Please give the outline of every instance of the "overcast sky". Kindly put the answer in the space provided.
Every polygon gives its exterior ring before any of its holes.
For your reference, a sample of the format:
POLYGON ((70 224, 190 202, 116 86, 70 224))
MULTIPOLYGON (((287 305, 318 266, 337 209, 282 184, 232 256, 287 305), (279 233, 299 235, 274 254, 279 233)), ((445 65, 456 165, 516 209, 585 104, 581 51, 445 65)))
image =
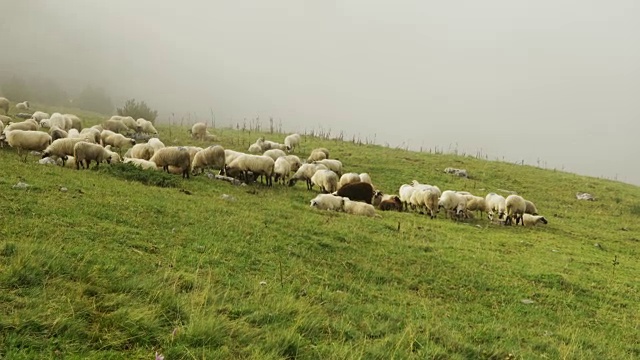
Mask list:
POLYGON ((117 101, 135 96, 161 111, 161 120, 190 111, 207 120, 212 106, 218 123, 226 125, 244 118, 280 119, 285 130, 296 131, 321 127, 367 137, 395 146, 403 143, 415 148, 453 148, 473 154, 480 150, 490 157, 535 164, 539 159, 549 167, 640 184, 640 141, 640 0, 545 0, 359 1, 249 0, 245 1, 67 0, 7 0, 0 25, 0 71, 44 74, 78 88, 88 83, 104 86, 117 101))

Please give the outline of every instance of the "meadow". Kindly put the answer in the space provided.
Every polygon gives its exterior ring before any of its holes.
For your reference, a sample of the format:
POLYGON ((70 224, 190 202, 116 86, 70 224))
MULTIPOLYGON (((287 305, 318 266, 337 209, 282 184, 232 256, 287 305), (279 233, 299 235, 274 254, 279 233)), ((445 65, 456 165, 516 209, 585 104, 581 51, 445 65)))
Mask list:
MULTIPOLYGON (((307 191, 303 182, 294 187, 237 186, 202 175, 185 180, 175 175, 144 172, 121 166, 101 165, 99 169, 75 170, 37 163, 38 157, 31 155, 23 163, 12 148, 0 149, 0 359, 154 359, 156 351, 167 360, 185 359, 640 359, 640 187, 534 167, 446 154, 429 154, 304 135, 300 158, 321 145, 343 162, 346 171, 370 173, 376 186, 386 193, 397 193, 399 186, 414 179, 446 189, 465 190, 478 195, 510 189, 533 201, 550 224, 534 227, 500 226, 482 218, 458 222, 439 216, 434 220, 414 212, 379 212, 381 219, 312 210, 308 203, 318 192, 307 191), (445 167, 467 168, 469 180, 443 173, 445 167), (577 191, 592 193, 597 201, 576 200, 577 191), (30 185, 24 189, 12 188, 20 180, 30 185)), ((225 129, 213 129, 223 147, 243 151, 259 136, 281 142, 286 134, 225 129)), ((161 140, 167 145, 209 145, 190 138, 185 125, 157 125, 161 140)), ((100 122, 105 116, 77 112, 88 125, 100 122)))

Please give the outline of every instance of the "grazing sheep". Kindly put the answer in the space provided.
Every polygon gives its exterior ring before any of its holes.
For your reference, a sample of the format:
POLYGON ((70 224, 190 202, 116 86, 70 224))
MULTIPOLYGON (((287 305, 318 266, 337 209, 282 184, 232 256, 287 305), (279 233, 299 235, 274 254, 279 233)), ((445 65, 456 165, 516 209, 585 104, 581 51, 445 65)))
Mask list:
POLYGON ((39 126, 39 125, 35 120, 31 119, 28 119, 21 122, 14 122, 10 123, 5 127, 5 131, 19 130, 28 131, 34 131, 38 130, 39 126))
POLYGON ((263 152, 261 145, 255 143, 251 145, 250 145, 247 151, 252 154, 257 154, 263 152))
POLYGON ((154 152, 154 148, 150 145, 147 143, 143 143, 141 144, 135 144, 133 147, 129 149, 128 153, 128 157, 133 158, 148 160, 152 157, 154 152))
POLYGON ((154 150, 155 151, 161 148, 163 148, 165 147, 164 143, 157 138, 153 137, 154 138, 150 138, 147 143, 151 146, 154 150))
POLYGON ((330 194, 318 194, 315 198, 310 201, 310 207, 316 208, 320 210, 328 210, 339 211, 343 209, 344 198, 330 194))
POLYGON ((98 168, 100 163, 103 161, 110 163, 111 159, 109 151, 104 148, 98 144, 88 143, 90 142, 79 141, 74 146, 73 155, 75 162, 77 171, 82 164, 83 168, 89 169, 90 161, 96 161, 96 168, 98 168), (83 160, 86 164, 86 168, 83 162, 83 160))
POLYGON ((152 122, 144 119, 140 118, 136 120, 137 123, 140 128, 140 132, 148 134, 157 135, 158 133, 154 126, 152 122))
POLYGON ((119 163, 121 162, 121 158, 119 154, 111 150, 111 146, 109 145, 108 144, 105 148, 107 151, 109 155, 110 163, 112 164, 119 163))
POLYGON ((10 102, 7 98, 1 97, 0 98, 0 108, 4 110, 5 115, 7 115, 9 111, 10 103, 10 102))
POLYGON ((464 196, 457 193, 454 191, 448 190, 443 192, 438 203, 438 208, 444 208, 450 216, 452 218, 457 217, 459 220, 465 216, 466 206, 466 199, 464 196))
POLYGON ((68 131, 72 126, 72 120, 59 113, 53 113, 49 119, 45 119, 40 121, 40 125, 45 128, 50 128, 56 126, 66 131, 68 131))
POLYGON ((299 169, 302 164, 300 159, 298 156, 294 155, 289 155, 285 156, 285 158, 289 163, 291 167, 291 171, 295 172, 299 169))
POLYGON ((207 126, 206 124, 202 122, 198 122, 198 123, 193 124, 192 128, 188 131, 193 139, 200 140, 204 140, 204 139, 207 134, 207 126))
POLYGON ((183 178, 189 178, 191 163, 191 159, 188 150, 184 147, 165 147, 157 150, 149 161, 154 162, 158 167, 162 167, 165 171, 169 172, 169 166, 180 168, 183 178))
POLYGON ((267 150, 274 149, 282 150, 283 151, 288 149, 286 145, 271 141, 267 140, 264 140, 262 143, 262 148, 267 150))
POLYGON ((521 222, 526 209, 526 204, 524 198, 518 195, 509 195, 505 201, 506 217, 505 221, 505 225, 511 225, 514 219, 517 226, 520 221, 521 222))
MULTIPOLYGON (((81 135, 79 131, 77 129, 73 128, 69 130, 67 134, 67 138, 79 138, 81 135)), ((50 131, 51 133, 51 130, 50 131)))
POLYGON ((313 162, 322 160, 327 159, 327 157, 326 153, 318 149, 314 150, 313 150, 307 160, 308 163, 313 163, 313 162))
POLYGON ((42 154, 42 158, 50 157, 62 159, 63 165, 67 161, 67 157, 74 154, 74 148, 77 143, 85 141, 85 138, 64 138, 55 140, 44 150, 42 154))
POLYGON ((0 122, 4 122, 6 124, 13 121, 13 118, 9 116, 4 115, 0 115, 0 122))
POLYGON ((69 130, 72 128, 77 130, 80 131, 82 130, 82 123, 81 119, 77 116, 73 114, 64 114, 63 116, 70 120, 71 122, 71 126, 69 130))
POLYGON ((192 162, 192 171, 195 175, 199 169, 201 174, 205 170, 203 169, 212 167, 224 172, 226 162, 225 161, 225 150, 222 146, 216 145, 212 145, 196 153, 192 162))
POLYGON ((25 102, 17 103, 15 107, 15 108, 19 110, 27 110, 29 109, 29 105, 28 101, 23 101, 25 102))
POLYGON ((339 176, 341 176, 342 172, 342 167, 343 167, 342 163, 338 160, 328 159, 323 159, 325 160, 315 161, 314 164, 320 164, 325 165, 328 169, 333 171, 334 172, 339 176))
POLYGON ((371 184, 366 183, 362 182, 357 182, 355 183, 349 183, 338 189, 336 195, 347 198, 353 201, 361 201, 371 205, 371 203, 375 192, 371 184))
POLYGON ((369 174, 367 173, 361 173, 360 175, 359 173, 360 180, 361 182, 365 182, 370 184, 373 185, 372 180, 369 174))
POLYGON ((316 171, 320 170, 319 165, 311 164, 305 163, 307 164, 302 164, 292 177, 289 182, 289 186, 293 186, 299 180, 305 180, 307 185, 307 191, 312 189, 311 177, 312 178, 316 171))
POLYGON ((144 170, 161 170, 161 168, 157 166, 154 162, 142 159, 129 158, 125 158, 123 162, 125 163, 129 163, 144 170))
MULTIPOLYGON (((50 135, 46 133, 38 131, 10 130, 4 129, 4 135, 9 146, 16 148, 19 156, 21 155, 21 152, 25 150, 30 151, 42 151, 47 148, 47 146, 51 144, 52 140, 50 135)), ((26 154, 25 159, 26 161, 26 154)))
POLYGON ((413 192, 417 190, 413 185, 405 184, 403 184, 399 189, 399 195, 400 199, 403 204, 404 211, 408 209, 413 192))
POLYGON ((120 117, 119 121, 120 121, 130 130, 137 133, 141 131, 141 128, 133 117, 129 116, 124 116, 126 117, 120 117))
POLYGON ((33 119, 39 123, 42 120, 51 118, 49 117, 51 116, 47 113, 41 111, 37 111, 33 113, 31 117, 33 119))
POLYGON ((102 142, 104 146, 111 145, 112 147, 122 149, 130 145, 135 145, 135 140, 133 139, 128 138, 121 134, 114 134, 108 135, 105 139, 104 137, 102 142))
POLYGON ((356 215, 360 215, 374 217, 376 216, 375 209, 373 205, 356 201, 352 201, 348 199, 343 199, 343 209, 345 213, 356 215))
POLYGON ((524 227, 525 226, 534 226, 539 223, 545 224, 549 224, 548 223, 547 219, 543 216, 539 215, 533 215, 526 213, 524 213, 522 219, 524 227))
POLYGON ((264 152, 263 155, 272 158, 274 161, 280 157, 284 157, 287 155, 283 150, 277 149, 271 149, 264 152))
POLYGON ((53 141, 63 138, 68 138, 69 136, 69 134, 65 131, 56 126, 54 126, 50 128, 49 133, 51 136, 53 141))
POLYGON ((319 170, 314 173, 310 180, 312 184, 318 186, 322 192, 329 193, 334 193, 337 189, 338 180, 338 175, 334 172, 330 170, 319 170))
POLYGON ((95 128, 86 128, 81 131, 80 132, 80 136, 88 139, 91 138, 92 140, 91 142, 97 143, 101 143, 101 132, 95 128))
POLYGON ((525 212, 527 214, 534 215, 538 215, 538 211, 537 208, 534 203, 530 201, 525 199, 525 203, 526 207, 525 212))
POLYGON ((274 172, 275 176, 274 176, 276 183, 281 179, 284 186, 288 178, 291 171, 291 165, 284 156, 276 159, 274 165, 274 172))
POLYGON ((489 220, 493 220, 494 216, 494 213, 498 212, 498 218, 500 221, 504 217, 506 209, 505 203, 506 199, 502 196, 495 193, 490 193, 485 197, 486 207, 487 211, 489 220))
POLYGON ((184 147, 188 152, 190 156, 190 161, 193 162, 195 156, 199 151, 203 150, 203 148, 194 146, 184 146, 184 147))
POLYGON ((113 131, 111 132, 118 133, 128 133, 129 129, 121 120, 109 119, 104 122, 102 126, 106 130, 113 131))
POLYGON ((296 148, 299 147, 301 139, 300 135, 296 133, 289 135, 284 139, 284 144, 286 147, 288 151, 292 151, 296 148))
POLYGON ((245 154, 238 157, 226 166, 226 174, 235 178, 239 173, 243 173, 245 181, 248 179, 248 171, 252 172, 255 176, 260 175, 266 177, 266 186, 272 186, 272 178, 274 171, 275 163, 273 159, 267 156, 253 155, 245 154))
POLYGON ((229 164, 230 163, 238 157, 242 155, 247 155, 244 153, 228 149, 226 149, 224 150, 225 154, 225 164, 229 164))
POLYGON ((386 199, 382 200, 378 206, 379 209, 383 211, 393 210, 402 211, 403 207, 403 205, 398 196, 394 196, 394 197, 390 199, 386 199))
POLYGON ((441 195, 440 189, 436 186, 430 186, 432 187, 419 189, 422 195, 422 201, 421 201, 424 205, 431 219, 434 219, 439 211, 439 198, 441 195))
POLYGON ((483 212, 487 212, 487 210, 486 199, 482 197, 473 195, 471 194, 467 194, 469 195, 463 195, 467 199, 466 210, 469 212, 477 211, 480 212, 480 216, 482 216, 483 212))
POLYGON ((356 183, 361 182, 361 180, 360 176, 356 173, 344 173, 340 178, 338 185, 338 190, 344 186, 351 183, 356 183))

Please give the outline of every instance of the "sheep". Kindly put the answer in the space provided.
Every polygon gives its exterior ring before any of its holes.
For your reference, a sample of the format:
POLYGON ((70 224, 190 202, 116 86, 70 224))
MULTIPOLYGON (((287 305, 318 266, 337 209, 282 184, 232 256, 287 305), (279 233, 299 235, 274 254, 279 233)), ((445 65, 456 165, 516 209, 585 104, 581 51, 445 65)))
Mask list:
POLYGON ((261 146, 259 144, 253 143, 255 144, 250 145, 247 151, 252 154, 257 154, 262 152, 263 151, 261 146))
POLYGON ((154 150, 152 146, 147 143, 143 143, 141 144, 137 144, 130 148, 127 153, 127 157, 148 160, 153 156, 154 150))
POLYGON ((395 196, 390 199, 386 199, 382 200, 378 206, 379 209, 383 211, 393 210, 402 211, 403 207, 402 203, 399 198, 398 196, 395 196))
POLYGON ((128 133, 129 129, 121 120, 109 119, 104 122, 102 126, 106 130, 113 131, 111 132, 118 133, 128 133))
POLYGON ((314 164, 321 164, 325 165, 328 169, 333 171, 339 176, 341 176, 342 172, 342 164, 339 160, 327 159, 323 159, 325 160, 315 161, 314 164))
POLYGON ((262 148, 267 150, 274 149, 283 150, 283 151, 288 149, 286 145, 271 141, 267 140, 264 140, 262 143, 262 148))
POLYGON ((184 147, 188 152, 190 156, 190 160, 192 163, 194 159, 196 154, 200 151, 204 149, 203 148, 194 146, 184 146, 184 147))
POLYGON ((263 175, 266 179, 266 186, 272 186, 272 177, 274 172, 275 162, 273 159, 267 156, 262 156, 245 154, 238 157, 226 166, 226 173, 230 176, 234 176, 241 172, 244 173, 245 180, 247 180, 247 172, 250 171, 255 175, 263 175))
POLYGON ((548 223, 547 219, 543 216, 539 215, 533 215, 528 213, 524 213, 522 219, 524 227, 525 226, 534 226, 539 223, 548 224, 548 223))
POLYGON ((525 212, 527 214, 534 215, 538 215, 538 211, 537 208, 534 203, 530 201, 525 199, 525 203, 526 207, 525 212))
POLYGON ((130 116, 123 116, 125 117, 120 117, 119 121, 123 124, 130 130, 134 132, 139 132, 142 130, 141 129, 137 122, 130 116))
POLYGON ((319 170, 320 165, 310 164, 302 164, 292 177, 289 182, 289 186, 293 186, 299 180, 305 180, 307 185, 307 190, 311 190, 312 186, 311 179, 317 170, 319 170))
POLYGON ((320 191, 328 193, 334 193, 337 189, 338 180, 338 175, 334 172, 330 170, 317 170, 311 178, 311 182, 312 186, 317 185, 320 189, 320 191))
POLYGON ((225 154, 225 164, 229 164, 230 163, 238 157, 242 155, 246 155, 244 153, 228 149, 226 149, 224 150, 225 154))
POLYGON ((189 153, 185 147, 165 147, 157 150, 149 161, 154 162, 158 167, 162 167, 165 171, 169 172, 169 166, 174 166, 181 169, 182 177, 188 179, 191 165, 191 161, 189 153))
POLYGON ((284 144, 287 148, 288 151, 292 151, 296 148, 299 147, 301 139, 300 135, 296 133, 289 135, 284 139, 284 144))
POLYGON ((111 145, 107 145, 105 148, 107 151, 109 155, 110 163, 112 164, 119 163, 121 162, 121 158, 119 154, 111 150, 111 145))
POLYGON ((69 130, 72 128, 77 130, 80 131, 82 130, 82 123, 81 119, 77 116, 73 114, 64 114, 63 116, 67 118, 71 121, 71 127, 69 130))
POLYGON ((353 201, 362 201, 370 205, 374 196, 375 192, 371 184, 366 183, 362 182, 356 182, 347 184, 337 190, 336 195, 340 196, 345 197, 353 201))
POLYGON ((457 217, 458 219, 462 218, 465 214, 466 208, 466 198, 462 195, 450 190, 447 190, 442 193, 438 202, 438 208, 444 208, 451 217, 452 218, 457 217))
MULTIPOLYGON (((505 225, 509 225, 512 224, 512 220, 515 220, 517 226, 521 221, 526 209, 526 204, 524 198, 518 195, 509 195, 505 201, 506 217, 505 221, 505 225)), ((524 223, 521 224, 524 225, 524 223)))
MULTIPOLYGON (((463 195, 467 200, 466 209, 468 212, 479 211, 481 216, 483 212, 487 212, 487 208, 486 199, 482 197, 473 195, 471 194, 465 194, 467 195, 463 195)), ((461 194, 461 192, 457 193, 461 194)))
POLYGON ((74 149, 75 145, 79 142, 86 141, 82 138, 63 138, 55 140, 44 150, 42 154, 42 158, 51 157, 58 158, 62 159, 63 165, 67 161, 67 157, 74 154, 74 149))
POLYGON ((0 108, 4 110, 5 115, 7 115, 9 111, 10 103, 10 102, 7 98, 1 97, 0 98, 0 108))
MULTIPOLYGON (((79 138, 81 135, 79 131, 77 129, 73 128, 67 132, 67 138, 79 138)), ((51 133, 51 130, 50 131, 51 133)))
POLYGON ((142 159, 129 158, 125 158, 123 162, 125 163, 129 163, 144 170, 161 170, 161 168, 157 166, 154 162, 142 159))
POLYGON ((103 161, 110 163, 111 159, 109 151, 98 144, 81 141, 75 144, 73 150, 73 155, 75 162, 77 171, 78 169, 79 171, 81 163, 84 169, 85 167, 83 160, 86 164, 86 169, 90 169, 89 168, 91 161, 96 161, 96 168, 98 168, 100 163, 103 161))
POLYGON ((281 179, 284 186, 288 178, 291 171, 291 165, 284 156, 276 159, 274 165, 274 174, 275 174, 274 178, 277 183, 281 179))
POLYGON ((271 157, 274 161, 280 157, 283 157, 287 155, 283 150, 277 149, 271 149, 266 151, 262 154, 265 156, 271 157))
POLYGON ((152 122, 139 117, 136 121, 138 125, 140 128, 140 132, 148 134, 157 135, 158 133, 154 126, 152 122))
MULTIPOLYGON (((101 143, 101 132, 98 130, 94 128, 86 128, 81 130, 79 134, 80 136, 84 136, 86 138, 91 138, 92 140, 91 142, 97 143, 101 143)), ((70 132, 72 131, 70 128, 70 132)))
POLYGON ((50 128, 49 133, 52 137, 53 142, 54 141, 58 139, 64 138, 68 138, 69 136, 69 134, 65 131, 57 126, 54 126, 50 128))
MULTIPOLYGON (((51 144, 52 140, 50 135, 46 133, 38 131, 10 130, 4 129, 4 135, 9 146, 17 149, 19 157, 23 150, 34 151, 42 151, 47 148, 47 146, 51 144)), ((26 154, 25 156, 25 162, 26 160, 26 154)))
POLYGON ((15 106, 16 109, 21 110, 27 110, 29 109, 29 105, 28 101, 23 101, 25 102, 17 103, 15 106))
POLYGON ((200 173, 204 172, 205 167, 206 168, 212 167, 216 168, 222 172, 224 172, 226 162, 225 161, 225 150, 222 146, 216 145, 212 145, 196 153, 192 162, 192 172, 195 174, 197 170, 201 170, 200 173))
POLYGON ((308 163, 312 163, 313 162, 322 160, 327 159, 327 156, 325 152, 321 151, 316 149, 317 150, 313 150, 307 160, 308 163))
POLYGON ((373 185, 370 175, 367 173, 361 173, 360 175, 359 173, 360 180, 361 182, 365 182, 370 184, 373 185))
POLYGON ((4 131, 20 130, 27 131, 33 131, 38 130, 39 126, 39 125, 35 120, 31 119, 28 119, 21 122, 14 122, 10 123, 6 126, 4 131))
POLYGON ((344 186, 351 183, 356 183, 361 182, 360 176, 356 173, 344 173, 340 178, 338 185, 338 190, 344 186))
POLYGON ((41 120, 40 123, 41 127, 50 128, 54 126, 57 126, 63 130, 68 131, 72 126, 72 120, 59 113, 53 113, 49 119, 41 120))
POLYGON ((343 199, 343 209, 345 213, 356 215, 362 215, 367 216, 374 217, 376 216, 375 209, 373 205, 365 203, 354 201, 347 199, 343 199))
MULTIPOLYGON (((412 193, 410 203, 414 206, 419 209, 424 208, 429 215, 431 219, 434 219, 439 211, 440 206, 439 201, 439 197, 441 196, 441 192, 439 188, 435 186, 425 185, 415 189, 412 193)), ((419 211, 422 213, 422 210, 419 211)))
POLYGON ((498 194, 494 193, 490 193, 485 196, 486 207, 488 214, 489 221, 494 219, 494 213, 498 213, 498 218, 500 221, 504 217, 505 211, 505 203, 506 199, 502 196, 498 194))
POLYGON ((135 145, 135 140, 133 139, 128 138, 121 134, 112 134, 103 139, 103 144, 104 146, 109 145, 113 146, 113 147, 122 149, 123 148, 129 145, 135 145))
POLYGON ((207 133, 207 126, 206 124, 202 122, 198 122, 198 123, 193 124, 192 128, 188 131, 193 139, 200 140, 204 140, 205 137, 207 133))
POLYGON ((4 115, 0 115, 0 122, 4 122, 6 124, 13 121, 13 118, 9 116, 4 115))
POLYGON ((31 119, 33 119, 39 123, 42 120, 51 118, 49 117, 51 116, 47 113, 41 111, 37 111, 32 114, 31 119))
POLYGON ((409 206, 411 197, 416 189, 413 185, 405 184, 404 184, 400 186, 399 191, 399 197, 403 205, 404 210, 407 210, 409 206))
POLYGON ((316 208, 320 210, 326 210, 339 211, 343 209, 344 198, 330 194, 318 194, 315 198, 310 201, 310 207, 316 208))
POLYGON ((291 171, 295 172, 299 169, 302 164, 300 159, 298 156, 294 155, 289 155, 285 156, 285 158, 289 163, 291 167, 291 171))
POLYGON ((148 140, 147 144, 153 148, 154 150, 155 151, 161 148, 163 148, 165 147, 164 143, 157 138, 153 137, 148 140))

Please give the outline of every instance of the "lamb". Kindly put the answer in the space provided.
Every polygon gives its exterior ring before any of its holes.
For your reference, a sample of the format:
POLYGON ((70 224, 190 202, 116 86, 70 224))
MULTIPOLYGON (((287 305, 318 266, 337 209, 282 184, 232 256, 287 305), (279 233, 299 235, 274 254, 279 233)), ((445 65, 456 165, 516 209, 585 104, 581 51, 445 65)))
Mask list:
POLYGON ((345 173, 347 174, 343 174, 340 178, 340 180, 338 183, 338 190, 342 187, 348 184, 360 182, 360 177, 361 176, 356 173, 345 173))
MULTIPOLYGON (((17 149, 19 157, 23 150, 34 151, 43 151, 52 142, 50 134, 38 131, 10 130, 5 129, 4 132, 8 145, 17 149)), ((25 162, 26 160, 26 154, 25 156, 25 162)))
POLYGON ((316 208, 320 210, 326 210, 339 211, 343 209, 344 198, 330 194, 318 194, 315 198, 310 201, 310 207, 316 208))
POLYGON ((21 110, 27 110, 29 109, 29 105, 28 101, 23 101, 25 102, 17 103, 15 106, 16 109, 21 110))
POLYGON ((506 199, 502 196, 495 193, 490 193, 485 197, 486 207, 488 212, 488 216, 489 220, 493 220, 494 216, 494 212, 498 214, 498 218, 500 221, 504 217, 506 209, 506 202, 505 204, 506 199))
POLYGON ((140 159, 148 160, 152 157, 154 152, 154 148, 150 145, 147 143, 143 143, 141 144, 135 144, 128 152, 128 157, 140 159))
POLYGON ((291 171, 291 165, 284 156, 276 159, 274 165, 274 172, 275 176, 274 176, 276 183, 281 179, 284 186, 288 178, 291 171))
MULTIPOLYGON (((519 222, 521 222, 526 209, 526 204, 524 198, 518 195, 509 195, 505 201, 506 217, 505 221, 505 225, 510 225, 512 222, 512 220, 515 220, 517 226, 519 222)), ((524 225, 524 222, 521 224, 524 225)))
POLYGON ((83 160, 86 164, 86 169, 90 169, 89 168, 91 161, 96 161, 96 168, 98 168, 100 163, 103 161, 110 163, 111 159, 110 156, 109 151, 104 148, 98 144, 91 143, 83 141, 79 141, 74 146, 73 155, 75 162, 77 171, 78 169, 79 171, 81 163, 84 169, 85 167, 83 160))
POLYGON ((52 137, 53 142, 54 141, 58 139, 65 138, 69 137, 69 134, 65 131, 57 126, 54 126, 50 128, 49 133, 52 137))
POLYGON ((525 199, 525 203, 526 207, 525 212, 527 214, 534 215, 538 215, 538 211, 537 208, 534 203, 530 201, 525 199))
POLYGON ((298 170, 302 164, 300 159, 298 156, 294 155, 288 155, 284 157, 289 163, 291 167, 291 171, 295 171, 294 172, 298 170))
POLYGON ((534 226, 539 223, 545 224, 549 224, 548 223, 547 219, 543 216, 539 215, 533 215, 526 213, 524 213, 522 219, 524 227, 525 226, 534 226))
POLYGON ((81 119, 77 116, 73 114, 64 114, 63 116, 70 120, 71 122, 71 127, 69 130, 72 128, 77 130, 80 131, 82 130, 82 123, 81 119))
POLYGON ((224 172, 225 166, 225 150, 222 146, 216 145, 212 145, 196 153, 192 162, 192 172, 195 174, 197 170, 202 170, 199 172, 203 173, 205 168, 213 167, 224 172))
POLYGON ((366 183, 362 182, 353 183, 347 184, 342 187, 338 189, 336 195, 340 196, 345 197, 353 201, 362 201, 368 204, 371 204, 375 192, 371 184, 366 183))
POLYGON ((0 98, 0 108, 4 110, 5 115, 7 115, 9 111, 10 103, 10 102, 7 98, 1 97, 0 98))
POLYGON ((313 162, 322 160, 327 159, 327 156, 325 152, 318 149, 314 150, 313 150, 307 160, 308 163, 312 163, 313 162))
POLYGON ((118 133, 128 133, 129 129, 121 120, 109 119, 104 122, 102 126, 106 130, 113 131, 111 132, 118 133))
POLYGON ((383 211, 393 210, 402 211, 403 207, 403 205, 398 196, 395 196, 390 199, 386 199, 382 200, 378 206, 379 209, 383 211))
POLYGON ((150 146, 155 150, 153 151, 159 150, 157 149, 163 148, 165 147, 164 143, 157 138, 153 137, 155 138, 150 138, 147 143, 150 146))
POLYGON ((331 193, 335 192, 337 189, 338 180, 338 175, 334 172, 330 170, 319 170, 314 173, 310 180, 312 184, 318 186, 322 192, 331 193))
POLYGON ((62 159, 63 165, 67 161, 67 157, 74 154, 74 150, 77 143, 85 141, 85 139, 81 138, 62 138, 54 141, 44 150, 42 154, 42 158, 51 157, 58 158, 62 159))
POLYGON ((159 134, 158 133, 154 126, 152 122, 139 117, 136 121, 138 125, 140 128, 140 132, 155 135, 159 134))
POLYGON ((28 119, 21 122, 14 122, 10 123, 6 126, 4 131, 20 130, 27 131, 34 131, 38 130, 39 126, 37 122, 32 119, 28 119))
POLYGON ((161 168, 157 167, 156 163, 147 160, 141 159, 129 158, 125 158, 123 163, 129 163, 144 170, 161 170, 161 168))
POLYGON ((261 146, 259 144, 253 143, 255 144, 250 145, 247 151, 250 153, 255 154, 261 153, 263 151, 261 146))
POLYGON ((307 190, 311 190, 312 186, 311 179, 317 170, 321 170, 319 168, 321 165, 310 164, 302 164, 300 167, 292 177, 289 182, 289 186, 293 186, 299 180, 305 180, 307 185, 307 190))
POLYGON ((130 145, 135 145, 135 140, 133 139, 128 138, 121 134, 111 134, 102 140, 104 146, 109 145, 113 146, 113 147, 122 149, 123 148, 130 145))
POLYGON ((292 151, 296 148, 299 147, 301 139, 300 135, 296 133, 289 135, 284 139, 284 144, 286 147, 288 151, 292 151))
POLYGON ((359 173, 360 180, 361 182, 365 182, 370 184, 373 185, 370 175, 367 173, 361 173, 360 175, 359 173))
POLYGON ((191 163, 189 153, 185 147, 175 147, 165 147, 157 150, 149 161, 154 162, 158 167, 162 167, 165 171, 169 172, 169 166, 174 166, 181 169, 183 178, 189 178, 191 163))
POLYGON ((193 124, 192 128, 188 131, 193 139, 200 140, 204 140, 205 137, 207 133, 207 126, 206 124, 202 122, 198 122, 198 123, 193 124))
POLYGON ((339 160, 327 159, 323 159, 325 160, 315 161, 314 164, 320 164, 325 165, 328 169, 333 171, 334 172, 339 176, 341 176, 342 172, 342 164, 339 160))
POLYGON ((39 123, 42 120, 51 118, 49 117, 51 116, 47 113, 41 111, 37 111, 33 113, 31 117, 33 119, 39 123))
POLYGON ((352 201, 348 199, 343 199, 343 209, 346 213, 356 215, 360 215, 374 217, 376 216, 375 209, 373 205, 356 201, 352 201))
POLYGON ((444 208, 452 218, 455 216, 459 219, 465 215, 466 207, 466 198, 462 195, 456 193, 455 191, 448 190, 443 192, 438 203, 438 208, 444 208))
POLYGON ((272 178, 274 171, 275 163, 273 159, 267 156, 262 156, 245 154, 238 157, 226 166, 226 173, 231 176, 236 175, 240 172, 244 173, 245 181, 247 178, 247 172, 250 171, 255 175, 265 175, 267 186, 272 186, 272 178))
POLYGON ((265 151, 263 155, 266 156, 271 157, 274 161, 280 157, 283 157, 287 155, 283 150, 277 149, 271 149, 266 151, 265 151))

